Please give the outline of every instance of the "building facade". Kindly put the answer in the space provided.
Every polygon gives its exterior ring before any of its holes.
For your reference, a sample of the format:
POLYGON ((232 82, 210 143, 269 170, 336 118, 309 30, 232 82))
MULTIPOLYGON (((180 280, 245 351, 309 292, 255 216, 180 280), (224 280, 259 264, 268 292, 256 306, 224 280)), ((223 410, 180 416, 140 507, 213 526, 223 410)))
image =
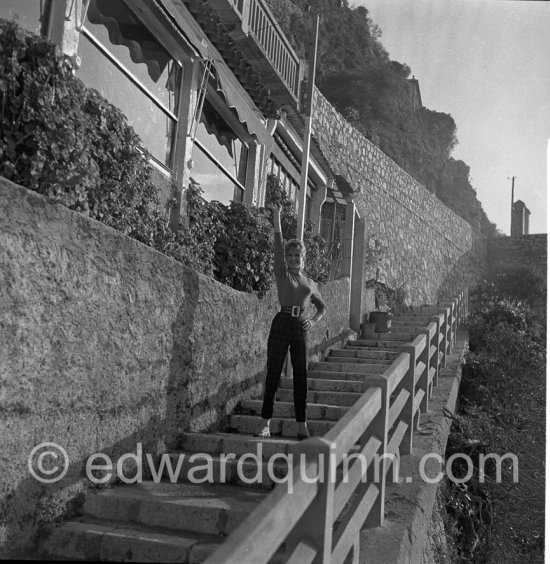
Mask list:
MULTIPOLYGON (((76 76, 122 110, 148 150, 164 203, 172 198, 174 184, 179 188, 177 196, 179 202, 191 178, 202 187, 205 199, 227 203, 234 201, 260 206, 264 204, 267 174, 275 174, 296 206, 299 199, 302 150, 299 109, 304 66, 279 28, 264 0, 44 0, 9 0, 0 4, 0 18, 15 18, 30 31, 45 35, 73 60, 76 76)), ((321 211, 332 176, 329 165, 316 158, 313 149, 307 184, 307 211, 318 232, 322 216, 332 215, 324 224, 337 222, 342 213, 333 202, 348 205, 338 193, 338 201, 330 189, 327 209, 321 211)), ((325 234, 338 234, 338 229, 324 227, 325 234)))

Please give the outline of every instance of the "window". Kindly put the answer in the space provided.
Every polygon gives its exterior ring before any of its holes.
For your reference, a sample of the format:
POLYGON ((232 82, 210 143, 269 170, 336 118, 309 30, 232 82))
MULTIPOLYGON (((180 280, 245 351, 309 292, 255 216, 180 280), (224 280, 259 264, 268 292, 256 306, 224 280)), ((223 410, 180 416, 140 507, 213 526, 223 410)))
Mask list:
POLYGON ((36 34, 45 33, 44 27, 42 24, 45 10, 43 1, 33 0, 0 0, 0 18, 8 20, 14 20, 20 25, 29 31, 36 34))
POLYGON ((243 201, 245 186, 248 155, 248 147, 241 137, 229 126, 227 122, 208 99, 205 99, 200 120, 198 124, 193 152, 193 168, 190 175, 203 188, 205 200, 215 200, 227 204, 231 201, 243 201))
MULTIPOLYGON (((298 211, 299 206, 301 173, 300 174, 301 164, 297 158, 279 134, 275 133, 274 137, 276 144, 267 164, 267 173, 273 174, 279 181, 281 186, 294 204, 295 211, 298 211)), ((310 218, 311 200, 311 194, 312 190, 316 190, 316 184, 308 176, 306 200, 306 220, 310 218)))
POLYGON ((82 64, 77 74, 86 85, 97 89, 107 99, 125 113, 129 122, 141 138, 143 144, 151 154, 154 160, 171 170, 174 165, 173 158, 178 118, 179 101, 182 79, 182 65, 172 57, 159 41, 126 5, 122 0, 90 0, 79 48, 82 64))
POLYGON ((342 250, 344 226, 346 217, 346 206, 333 201, 326 201, 321 208, 321 216, 320 235, 327 241, 329 248, 329 253, 331 260, 336 261, 342 259, 342 250))
POLYGON ((278 180, 282 188, 290 199, 294 204, 294 209, 298 210, 299 200, 298 202, 300 188, 299 187, 299 176, 297 171, 296 170, 293 176, 272 154, 268 163, 268 171, 266 172, 273 174, 278 180), (298 174, 298 182, 294 177, 298 174))

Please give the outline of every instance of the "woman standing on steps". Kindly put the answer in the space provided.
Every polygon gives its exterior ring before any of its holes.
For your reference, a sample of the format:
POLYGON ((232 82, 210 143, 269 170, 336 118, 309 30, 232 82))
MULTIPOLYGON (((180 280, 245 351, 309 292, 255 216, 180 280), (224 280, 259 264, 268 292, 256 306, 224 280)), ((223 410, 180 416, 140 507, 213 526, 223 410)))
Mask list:
POLYGON ((305 257, 305 245, 301 240, 293 239, 287 242, 284 248, 281 230, 281 206, 269 206, 273 213, 274 237, 274 270, 281 309, 273 319, 268 340, 267 361, 267 369, 262 410, 263 427, 257 436, 270 437, 270 425, 275 397, 279 384, 285 358, 289 348, 293 369, 293 379, 295 415, 298 426, 298 439, 310 437, 306 421, 307 383, 307 333, 314 323, 318 322, 326 312, 326 308, 315 282, 302 274, 305 257), (309 299, 317 309, 315 316, 307 320, 303 316, 309 299))

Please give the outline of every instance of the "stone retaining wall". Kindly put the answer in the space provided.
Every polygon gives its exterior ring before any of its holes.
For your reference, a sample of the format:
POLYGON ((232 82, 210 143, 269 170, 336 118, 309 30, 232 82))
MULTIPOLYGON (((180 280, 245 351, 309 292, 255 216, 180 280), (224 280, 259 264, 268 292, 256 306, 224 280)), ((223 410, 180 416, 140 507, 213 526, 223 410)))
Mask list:
POLYGON ((322 151, 341 181, 348 184, 357 195, 355 201, 359 214, 366 219, 367 248, 382 247, 381 257, 366 265, 366 279, 374 278, 378 267, 381 279, 391 287, 406 286, 413 305, 432 303, 454 295, 482 279, 486 272, 486 238, 467 222, 458 216, 348 123, 320 93, 316 90, 313 131, 322 151))
MULTIPOLYGON (((136 443, 142 442, 144 453, 156 454, 175 444, 181 430, 223 429, 227 415, 244 395, 258 395, 263 381, 269 324, 278 307, 274 292, 261 301, 253 295, 235 291, 83 215, 50 203, 43 197, 0 178, 0 344, 0 374, 2 385, 0 396, 2 479, 0 490, 0 545, 12 551, 27 542, 39 524, 57 517, 84 486, 84 465, 91 453, 104 452, 114 461, 124 452, 135 452, 136 443), (34 446, 51 440, 66 449, 70 463, 62 481, 46 486, 30 476, 26 460, 34 446)), ((349 278, 320 287, 331 312, 311 332, 312 355, 321 355, 324 347, 335 343, 349 325, 349 278)))

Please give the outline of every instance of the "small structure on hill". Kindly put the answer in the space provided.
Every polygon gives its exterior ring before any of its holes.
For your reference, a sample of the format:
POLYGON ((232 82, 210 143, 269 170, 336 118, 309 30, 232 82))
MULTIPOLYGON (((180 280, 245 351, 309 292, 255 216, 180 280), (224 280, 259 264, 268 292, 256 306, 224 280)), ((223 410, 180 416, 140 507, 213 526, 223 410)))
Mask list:
POLYGON ((516 237, 529 234, 529 217, 531 213, 523 201, 518 200, 512 205, 512 210, 511 236, 516 237))

